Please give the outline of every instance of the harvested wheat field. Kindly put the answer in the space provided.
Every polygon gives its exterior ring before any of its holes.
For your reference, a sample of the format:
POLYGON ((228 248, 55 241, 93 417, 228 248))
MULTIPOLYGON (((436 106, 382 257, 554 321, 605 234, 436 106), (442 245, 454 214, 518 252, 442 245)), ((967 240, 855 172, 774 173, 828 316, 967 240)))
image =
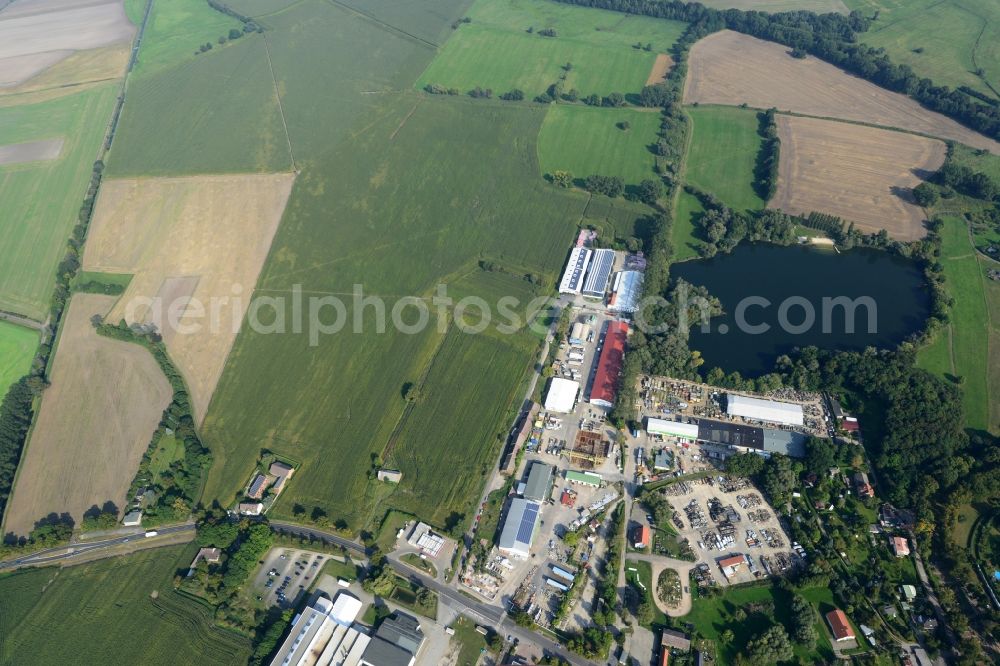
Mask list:
POLYGON ((664 82, 674 63, 671 57, 666 54, 658 54, 656 58, 649 74, 645 85, 653 85, 664 82))
POLYGON ((135 28, 126 16, 122 0, 94 0, 90 2, 75 0, 19 0, 8 5, 0 11, 0 88, 16 86, 37 75, 80 50, 93 49, 131 40, 135 28))
POLYGON ((110 321, 154 323, 162 333, 170 355, 187 381, 197 421, 204 415, 248 306, 251 295, 291 190, 294 174, 261 175, 225 175, 107 180, 103 183, 83 259, 84 270, 135 274, 125 293, 108 317, 110 321))
POLYGON ((884 228, 892 238, 908 241, 923 237, 926 232, 923 222, 926 217, 922 209, 912 201, 910 190, 922 181, 920 176, 934 173, 943 163, 947 149, 943 142, 900 132, 819 119, 778 115, 777 124, 781 144, 778 189, 769 206, 794 214, 827 213, 854 222, 864 232, 876 232, 884 228))
POLYGON ((21 84, 11 87, 0 87, 0 107, 36 103, 69 95, 97 86, 107 81, 121 77, 125 71, 131 51, 131 42, 121 42, 110 46, 80 51, 75 53, 21 84))
POLYGON ((38 520, 51 513, 69 513, 78 525, 87 509, 110 501, 123 508, 128 488, 162 414, 172 397, 171 386, 148 350, 136 344, 114 340, 98 335, 90 322, 92 315, 107 313, 117 299, 113 296, 78 294, 72 298, 63 323, 52 368, 51 386, 45 391, 8 508, 4 531, 26 536, 38 520))
POLYGON ((739 105, 744 103, 756 108, 771 108, 820 117, 836 118, 902 129, 953 140, 1000 155, 1000 144, 944 116, 927 110, 909 98, 886 90, 811 56, 804 59, 791 58, 787 47, 731 31, 721 31, 704 38, 692 47, 684 96, 685 103, 739 105))

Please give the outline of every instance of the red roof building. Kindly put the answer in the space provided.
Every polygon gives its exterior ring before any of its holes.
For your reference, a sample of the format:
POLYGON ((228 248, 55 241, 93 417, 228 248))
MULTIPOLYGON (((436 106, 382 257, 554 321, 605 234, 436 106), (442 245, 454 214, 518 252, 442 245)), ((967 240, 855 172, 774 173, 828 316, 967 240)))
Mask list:
POLYGON ((845 614, 842 610, 837 609, 826 614, 826 620, 832 632, 835 641, 842 641, 855 639, 855 635, 851 627, 845 614))
POLYGON ((612 321, 608 327, 598 364, 590 396, 590 403, 608 408, 613 406, 623 362, 625 348, 629 327, 627 322, 619 321, 612 321))
POLYGON ((907 539, 903 537, 893 536, 890 541, 894 555, 898 558, 906 557, 910 554, 910 550, 907 539))
POLYGON ((633 546, 637 549, 647 548, 650 543, 650 528, 646 525, 641 525, 634 531, 634 541, 633 546))

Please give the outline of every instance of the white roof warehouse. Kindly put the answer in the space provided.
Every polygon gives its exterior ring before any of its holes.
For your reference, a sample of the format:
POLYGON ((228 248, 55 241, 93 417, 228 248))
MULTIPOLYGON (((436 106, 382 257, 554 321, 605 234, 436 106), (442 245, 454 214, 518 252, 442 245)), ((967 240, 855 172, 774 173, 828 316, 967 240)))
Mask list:
POLYGON ((804 423, 803 409, 801 405, 732 394, 727 394, 727 402, 726 411, 729 416, 736 416, 753 420, 800 426, 804 423))

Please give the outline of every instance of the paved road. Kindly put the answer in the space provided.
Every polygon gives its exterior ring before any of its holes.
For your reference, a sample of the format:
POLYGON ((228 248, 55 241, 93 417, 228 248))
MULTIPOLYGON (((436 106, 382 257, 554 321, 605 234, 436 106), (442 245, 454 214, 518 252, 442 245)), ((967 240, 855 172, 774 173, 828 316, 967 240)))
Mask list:
POLYGON ((521 641, 534 643, 550 654, 555 655, 575 666, 587 666, 596 663, 568 651, 564 647, 542 634, 525 627, 520 627, 506 617, 506 613, 503 608, 476 601, 470 596, 466 596, 455 589, 439 582, 425 573, 398 560, 396 555, 389 555, 386 560, 392 568, 401 574, 436 592, 440 600, 448 606, 468 615, 481 624, 490 625, 502 636, 510 635, 517 638, 521 641))
POLYGON ((362 544, 343 537, 331 532, 315 528, 279 521, 269 521, 270 526, 274 529, 284 532, 324 540, 354 551, 365 556, 369 556, 369 550, 362 544))
POLYGON ((195 531, 194 523, 168 527, 156 528, 157 537, 145 537, 143 532, 100 540, 69 544, 36 552, 17 559, 0 562, 0 569, 9 568, 16 568, 22 566, 53 563, 74 558, 86 553, 105 549, 134 541, 146 544, 150 540, 180 532, 195 531))

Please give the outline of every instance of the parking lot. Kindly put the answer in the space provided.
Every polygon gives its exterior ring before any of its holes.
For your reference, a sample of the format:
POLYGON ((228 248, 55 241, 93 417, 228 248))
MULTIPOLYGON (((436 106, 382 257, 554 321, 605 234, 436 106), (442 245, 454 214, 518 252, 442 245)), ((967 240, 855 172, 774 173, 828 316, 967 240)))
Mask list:
POLYGON ((328 556, 310 551, 290 548, 276 547, 269 551, 253 580, 253 594, 267 606, 278 605, 282 607, 290 607, 295 605, 300 595, 307 592, 328 556))
POLYGON ((676 514, 674 523, 679 526, 680 539, 687 538, 700 562, 708 563, 712 568, 713 577, 719 582, 733 584, 748 582, 766 575, 780 575, 803 563, 802 557, 795 552, 773 509, 766 501, 758 489, 745 479, 716 475, 692 481, 681 481, 668 486, 663 490, 676 514), (749 555, 751 560, 730 571, 730 576, 720 575, 718 560, 733 555, 749 555))

